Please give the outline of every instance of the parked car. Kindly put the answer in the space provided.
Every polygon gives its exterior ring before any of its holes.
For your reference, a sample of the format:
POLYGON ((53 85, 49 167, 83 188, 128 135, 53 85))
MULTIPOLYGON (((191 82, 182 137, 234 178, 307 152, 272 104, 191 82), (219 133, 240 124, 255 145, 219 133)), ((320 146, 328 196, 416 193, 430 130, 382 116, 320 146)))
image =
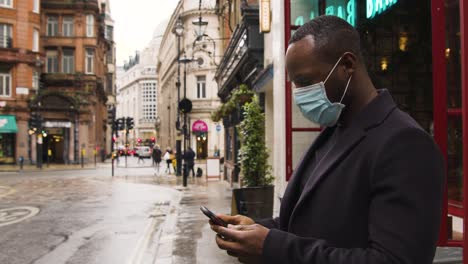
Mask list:
POLYGON ((142 146, 137 148, 137 155, 140 157, 147 158, 151 158, 152 154, 151 148, 148 146, 142 146))

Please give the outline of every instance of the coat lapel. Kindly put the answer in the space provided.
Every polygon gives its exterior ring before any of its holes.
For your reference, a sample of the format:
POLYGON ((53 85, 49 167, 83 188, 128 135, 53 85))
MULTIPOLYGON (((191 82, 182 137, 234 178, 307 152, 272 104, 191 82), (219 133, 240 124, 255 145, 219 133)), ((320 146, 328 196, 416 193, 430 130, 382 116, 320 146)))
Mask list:
MULTIPOLYGON (((288 228, 290 231, 290 225, 295 214, 304 202, 308 196, 310 196, 317 187, 320 182, 333 166, 344 158, 365 136, 365 132, 359 127, 349 127, 339 139, 329 152, 326 154, 318 164, 310 176, 300 197, 293 210, 289 219, 288 228)), ((304 173, 304 171, 298 171, 298 173, 304 173)))
POLYGON ((290 219, 289 217, 298 199, 297 197, 299 189, 298 189, 300 182, 300 175, 303 175, 305 167, 312 158, 316 150, 329 136, 334 129, 327 128, 322 131, 312 144, 307 150, 300 160, 297 167, 294 171, 284 194, 281 204, 281 226, 287 227, 290 219))

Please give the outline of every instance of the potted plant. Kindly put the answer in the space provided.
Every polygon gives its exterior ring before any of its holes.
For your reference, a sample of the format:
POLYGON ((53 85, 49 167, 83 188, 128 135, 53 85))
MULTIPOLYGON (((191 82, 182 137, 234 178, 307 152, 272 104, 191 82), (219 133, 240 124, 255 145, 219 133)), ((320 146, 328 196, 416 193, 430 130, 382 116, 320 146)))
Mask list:
POLYGON ((243 105, 246 103, 251 102, 253 97, 255 94, 247 85, 243 84, 241 84, 238 89, 235 90, 232 94, 232 101, 234 101, 242 106, 243 105))
POLYGON ((243 120, 238 126, 241 145, 239 152, 239 158, 241 173, 241 188, 233 190, 233 194, 232 213, 246 215, 254 219, 267 218, 272 216, 273 210, 273 205, 274 187, 272 184, 274 180, 268 160, 269 155, 265 140, 265 116, 260 106, 259 101, 257 96, 253 96, 251 101, 243 104, 243 120))

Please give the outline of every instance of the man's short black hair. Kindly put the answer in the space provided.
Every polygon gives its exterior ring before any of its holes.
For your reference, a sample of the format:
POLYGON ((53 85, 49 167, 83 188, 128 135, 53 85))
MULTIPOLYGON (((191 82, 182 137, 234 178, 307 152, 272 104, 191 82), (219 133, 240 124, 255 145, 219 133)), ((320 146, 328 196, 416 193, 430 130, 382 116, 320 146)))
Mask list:
POLYGON ((320 16, 309 21, 298 29, 294 34, 289 41, 289 45, 306 37, 310 36, 314 39, 315 47, 314 47, 320 56, 329 63, 334 63, 344 52, 351 52, 355 55, 362 61, 362 55, 360 47, 360 38, 359 34, 354 27, 344 20, 336 16, 324 15, 325 16, 320 16))

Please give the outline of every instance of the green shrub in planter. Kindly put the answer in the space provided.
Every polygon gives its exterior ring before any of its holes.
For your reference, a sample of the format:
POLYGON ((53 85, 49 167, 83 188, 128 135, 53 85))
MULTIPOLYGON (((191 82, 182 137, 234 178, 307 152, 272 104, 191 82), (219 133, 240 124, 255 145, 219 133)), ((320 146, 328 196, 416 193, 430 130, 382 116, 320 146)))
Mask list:
POLYGON ((239 125, 241 147, 239 151, 239 159, 241 166, 242 176, 242 182, 244 186, 250 187, 267 186, 273 184, 274 178, 271 173, 271 167, 268 163, 269 155, 265 140, 265 116, 259 104, 258 96, 254 96, 251 101, 243 105, 243 110, 244 119, 239 125))
POLYGON ((242 178, 242 188, 233 190, 233 196, 231 214, 241 214, 256 219, 268 218, 272 217, 273 209, 274 186, 272 185, 274 178, 271 173, 271 167, 268 163, 268 159, 269 155, 265 140, 265 116, 259 104, 258 97, 253 96, 251 101, 243 104, 243 121, 238 125, 241 144, 239 152, 239 159, 241 167, 242 178))

